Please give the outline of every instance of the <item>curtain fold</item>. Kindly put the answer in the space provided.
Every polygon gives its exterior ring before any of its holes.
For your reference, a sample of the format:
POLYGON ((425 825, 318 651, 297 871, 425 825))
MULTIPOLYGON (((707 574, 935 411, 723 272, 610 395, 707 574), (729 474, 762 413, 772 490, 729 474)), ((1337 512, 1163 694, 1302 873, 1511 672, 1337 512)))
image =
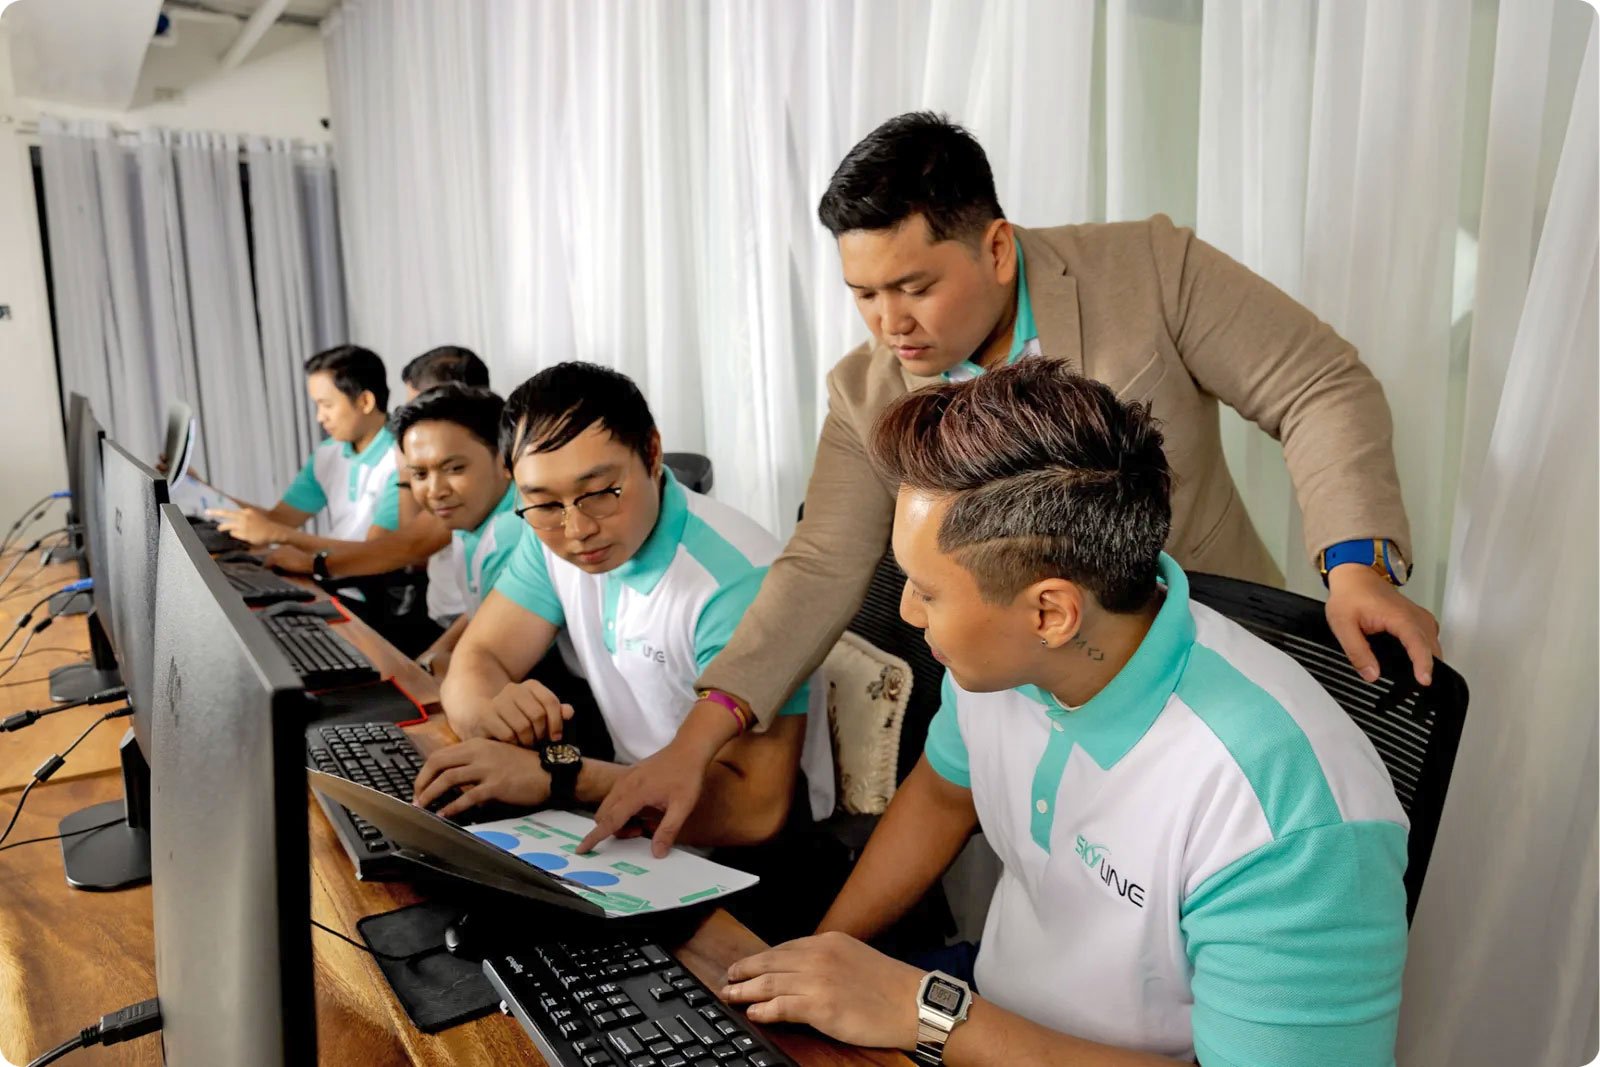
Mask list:
MULTIPOLYGON (((1413 930, 1405 990, 1400 1063, 1515 1063, 1538 1067, 1566 1067, 1593 1059, 1600 990, 1596 847, 1597 683, 1592 659, 1600 637, 1594 605, 1600 570, 1596 555, 1600 437, 1592 403, 1600 387, 1600 204, 1600 83, 1596 36, 1592 27, 1548 210, 1506 360, 1476 364, 1472 372, 1502 383, 1492 425, 1455 517, 1459 533, 1443 615, 1443 642, 1472 685, 1472 701, 1445 812, 1413 930)), ((1525 219, 1534 188, 1514 172, 1505 195, 1521 197, 1519 208, 1497 201, 1495 173, 1486 174, 1485 224, 1493 206, 1525 219)), ((1497 66, 1532 58, 1515 42, 1497 56, 1497 66)))

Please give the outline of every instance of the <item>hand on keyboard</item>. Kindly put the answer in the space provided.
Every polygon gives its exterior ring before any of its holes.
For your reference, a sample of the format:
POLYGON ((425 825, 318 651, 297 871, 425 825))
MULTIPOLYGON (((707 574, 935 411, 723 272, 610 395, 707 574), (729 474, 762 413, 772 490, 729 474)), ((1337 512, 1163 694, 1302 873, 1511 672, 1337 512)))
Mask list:
POLYGON ((425 762, 414 784, 414 803, 448 819, 475 806, 494 801, 525 810, 540 806, 549 800, 550 782, 536 752, 514 745, 482 738, 475 738, 435 751, 425 762), (452 790, 459 790, 459 797, 435 807, 452 790))

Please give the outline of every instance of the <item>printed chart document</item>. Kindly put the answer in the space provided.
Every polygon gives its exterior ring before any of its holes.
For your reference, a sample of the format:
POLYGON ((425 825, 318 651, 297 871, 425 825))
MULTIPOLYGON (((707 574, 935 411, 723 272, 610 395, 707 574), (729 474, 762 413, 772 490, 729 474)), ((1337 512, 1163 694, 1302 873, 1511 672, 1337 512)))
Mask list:
POLYGON ((437 871, 596 916, 615 918, 667 911, 714 900, 756 885, 758 877, 711 861, 683 849, 674 849, 663 860, 652 857, 649 839, 607 840, 589 855, 578 855, 575 848, 595 825, 590 817, 547 809, 512 818, 461 827, 412 804, 348 780, 308 768, 308 781, 316 791, 362 816, 398 846, 395 854, 437 871))
POLYGON ((594 826, 593 820, 581 815, 557 810, 543 810, 524 816, 464 827, 469 833, 514 855, 518 860, 558 877, 612 917, 665 911, 722 897, 757 884, 758 877, 716 863, 678 848, 659 861, 652 855, 649 838, 609 839, 587 855, 576 854, 576 846, 594 826))

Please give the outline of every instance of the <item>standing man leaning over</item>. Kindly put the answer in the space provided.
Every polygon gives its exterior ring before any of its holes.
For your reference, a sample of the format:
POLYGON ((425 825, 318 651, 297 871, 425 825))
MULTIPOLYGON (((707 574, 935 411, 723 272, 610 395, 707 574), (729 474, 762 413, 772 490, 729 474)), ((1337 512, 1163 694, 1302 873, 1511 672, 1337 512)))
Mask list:
POLYGON ((1391 419, 1382 390, 1350 344, 1281 291, 1166 218, 1024 230, 1005 219, 983 149, 965 130, 932 113, 909 113, 885 122, 846 155, 820 201, 818 216, 837 240, 844 279, 873 338, 845 356, 829 375, 829 404, 801 522, 736 633, 698 681, 704 698, 670 744, 617 783, 599 814, 591 845, 645 807, 665 812, 654 841, 663 851, 698 796, 705 764, 729 737, 731 718, 718 704, 744 705, 762 725, 822 660, 856 611, 889 541, 895 495, 868 463, 865 445, 876 416, 898 397, 929 384, 970 378, 1019 359, 1047 357, 1112 387, 1120 399, 1147 404, 1162 427, 1174 483, 1169 552, 1183 568, 1274 584, 1282 582, 1233 485, 1221 448, 1216 402, 1223 401, 1282 442, 1304 517, 1306 548, 1329 582, 1328 619, 1356 670, 1370 682, 1378 668, 1364 635, 1387 630, 1403 642, 1424 685, 1438 649, 1436 620, 1399 593, 1412 551, 1393 457, 1391 419))

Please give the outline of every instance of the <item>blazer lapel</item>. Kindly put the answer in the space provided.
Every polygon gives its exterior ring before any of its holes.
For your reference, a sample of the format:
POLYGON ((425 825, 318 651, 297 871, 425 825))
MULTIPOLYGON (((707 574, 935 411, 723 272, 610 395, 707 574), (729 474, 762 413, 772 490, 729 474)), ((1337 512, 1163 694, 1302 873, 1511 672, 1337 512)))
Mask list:
POLYGON ((1075 373, 1083 373, 1081 325, 1076 284, 1062 258, 1052 247, 1025 228, 1014 227, 1024 255, 1030 299, 1042 355, 1064 360, 1075 373))

